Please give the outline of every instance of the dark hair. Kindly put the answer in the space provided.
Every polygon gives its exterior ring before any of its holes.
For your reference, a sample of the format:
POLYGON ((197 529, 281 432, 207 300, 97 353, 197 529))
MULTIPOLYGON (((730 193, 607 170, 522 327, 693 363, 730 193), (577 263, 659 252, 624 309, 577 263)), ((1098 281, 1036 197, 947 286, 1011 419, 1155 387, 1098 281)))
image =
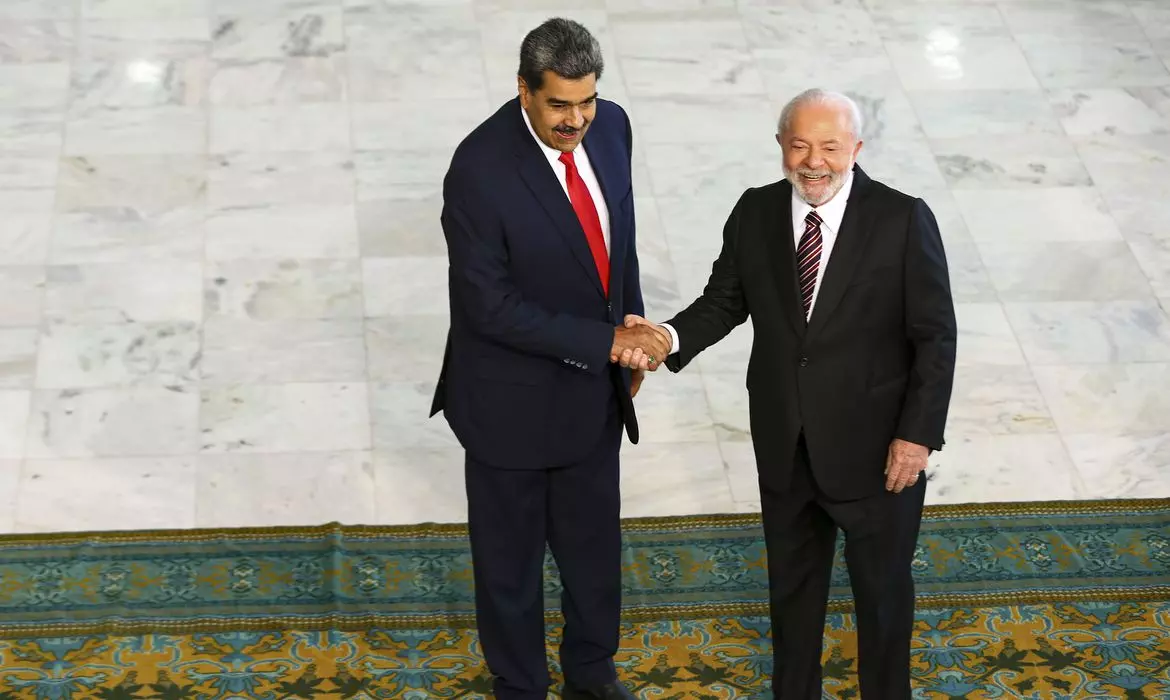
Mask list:
POLYGON ((544 72, 548 70, 565 79, 577 80, 592 74, 600 80, 604 65, 600 45, 596 38, 580 23, 565 18, 551 18, 527 34, 521 44, 518 75, 533 93, 543 86, 544 72))

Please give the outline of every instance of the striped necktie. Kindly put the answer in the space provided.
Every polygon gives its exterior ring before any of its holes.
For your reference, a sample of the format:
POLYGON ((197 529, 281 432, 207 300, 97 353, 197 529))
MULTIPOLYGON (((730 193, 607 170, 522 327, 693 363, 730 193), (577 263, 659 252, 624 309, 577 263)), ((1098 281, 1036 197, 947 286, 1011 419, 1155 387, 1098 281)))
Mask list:
POLYGON ((822 238, 820 227, 822 220, 817 211, 813 210, 805 218, 805 229, 800 241, 796 255, 798 276, 803 309, 807 321, 812 305, 820 263, 822 248, 822 238))

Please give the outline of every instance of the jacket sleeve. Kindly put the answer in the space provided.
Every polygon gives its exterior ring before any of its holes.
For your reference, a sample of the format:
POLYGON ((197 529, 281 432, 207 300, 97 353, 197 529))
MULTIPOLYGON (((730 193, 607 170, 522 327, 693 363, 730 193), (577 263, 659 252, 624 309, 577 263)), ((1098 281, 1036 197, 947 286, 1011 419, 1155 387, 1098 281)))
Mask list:
POLYGON ((615 328, 608 323, 550 311, 523 296, 510 278, 508 267, 509 256, 503 225, 495 210, 466 174, 453 170, 444 181, 444 203, 441 220, 449 257, 449 291, 454 311, 463 315, 475 332, 496 342, 530 354, 570 363, 590 373, 599 374, 608 368, 615 328))
POLYGON ((943 436, 952 391, 956 360, 957 325, 944 247, 935 217, 924 201, 917 199, 911 214, 904 267, 905 329, 913 354, 907 392, 896 432, 898 438, 936 450, 942 449, 944 442, 943 436))
POLYGON ((673 318, 666 322, 677 334, 678 350, 667 358, 666 367, 674 372, 680 371, 705 349, 721 340, 749 317, 749 311, 739 275, 737 250, 741 213, 749 192, 745 192, 733 209, 724 227, 722 248, 712 267, 712 271, 701 296, 673 318))
MULTIPOLYGON (((640 284, 640 267, 637 253, 636 222, 635 216, 635 223, 630 226, 627 258, 625 264, 625 277, 623 283, 623 300, 624 304, 623 315, 634 314, 641 316, 645 315, 644 301, 640 284)), ((628 151, 628 162, 632 173, 633 136, 631 122, 623 109, 622 113, 626 121, 626 143, 628 151)), ((637 205, 636 193, 630 196, 635 196, 635 209, 637 205)), ((633 187, 631 183, 631 192, 633 187)))

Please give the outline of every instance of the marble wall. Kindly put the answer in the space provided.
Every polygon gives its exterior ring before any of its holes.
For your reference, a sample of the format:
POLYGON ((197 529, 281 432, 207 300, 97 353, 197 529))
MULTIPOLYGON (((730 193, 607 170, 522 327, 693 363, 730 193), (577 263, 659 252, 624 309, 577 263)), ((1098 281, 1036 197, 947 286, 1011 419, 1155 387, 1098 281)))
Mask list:
MULTIPOLYGON (((634 117, 640 253, 650 314, 667 317, 701 291, 730 206, 744 188, 781 177, 772 124, 783 102, 815 84, 849 91, 869 121, 861 163, 875 177, 929 201, 943 226, 958 305, 960 361, 946 450, 934 457, 930 502, 1170 496, 1170 5, 1160 0, 432 0, 4 0, 0 5, 0 531, 462 520, 462 454, 442 419, 426 419, 446 329, 445 248, 438 222, 441 179, 454 144, 514 91, 517 46, 524 33, 551 14, 569 14, 597 32, 609 63, 600 88, 634 117)), ((651 375, 638 399, 645 443, 624 451, 625 514, 657 515, 758 509, 743 382, 751 327, 743 327, 681 375, 651 375)))

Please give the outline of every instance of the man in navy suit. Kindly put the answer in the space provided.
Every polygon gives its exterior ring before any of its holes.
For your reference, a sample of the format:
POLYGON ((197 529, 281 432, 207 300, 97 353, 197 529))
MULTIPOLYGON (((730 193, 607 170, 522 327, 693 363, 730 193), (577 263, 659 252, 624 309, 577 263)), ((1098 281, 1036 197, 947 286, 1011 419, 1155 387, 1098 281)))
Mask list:
POLYGON ((542 568, 546 542, 555 557, 563 584, 564 637, 560 650, 566 698, 633 698, 617 679, 613 658, 617 648, 621 592, 619 458, 623 426, 632 443, 639 439, 633 404, 643 373, 610 362, 626 350, 642 348, 652 366, 665 358, 670 338, 650 327, 624 328, 625 314, 644 314, 637 261, 631 176, 632 138, 630 120, 619 106, 596 97, 603 64, 599 43, 583 26, 565 19, 551 19, 529 33, 521 45, 517 98, 508 102, 472 132, 456 150, 444 181, 442 224, 448 247, 451 327, 431 416, 441 410, 466 451, 466 484, 479 635, 499 700, 545 700, 550 681, 546 660, 542 568))

